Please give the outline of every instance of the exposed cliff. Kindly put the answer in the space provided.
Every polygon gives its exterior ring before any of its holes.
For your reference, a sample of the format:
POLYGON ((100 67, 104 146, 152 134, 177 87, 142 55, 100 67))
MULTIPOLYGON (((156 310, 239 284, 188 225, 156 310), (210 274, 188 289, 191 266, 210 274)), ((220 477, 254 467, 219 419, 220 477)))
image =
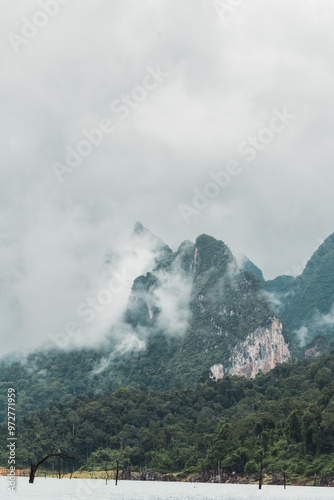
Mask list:
POLYGON ((260 327, 246 337, 244 341, 238 343, 232 350, 228 362, 224 365, 220 364, 212 365, 211 370, 212 377, 216 380, 220 379, 226 374, 241 376, 248 378, 253 378, 261 371, 265 373, 274 368, 277 364, 282 363, 288 360, 290 356, 289 346, 285 341, 282 331, 283 329, 282 324, 278 319, 274 318, 269 328, 260 327))

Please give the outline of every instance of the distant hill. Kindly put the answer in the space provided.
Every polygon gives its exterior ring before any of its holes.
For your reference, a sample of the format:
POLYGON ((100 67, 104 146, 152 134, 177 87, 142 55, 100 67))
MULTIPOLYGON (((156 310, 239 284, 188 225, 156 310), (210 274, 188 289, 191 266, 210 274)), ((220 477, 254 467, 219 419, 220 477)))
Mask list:
MULTIPOLYGON (((306 346, 306 351, 310 347, 315 347, 312 343, 316 337, 324 336, 331 346, 334 339, 334 236, 333 233, 319 247, 307 263, 301 275, 297 277, 287 276, 280 276, 272 280, 264 282, 264 287, 275 311, 282 319, 284 324, 296 343, 300 342, 302 346, 306 346)), ((246 259, 243 269, 254 269, 253 273, 259 275, 258 268, 246 259)), ((323 340, 319 345, 320 352, 325 353, 323 340)))
POLYGON ((312 256, 306 265, 302 274, 297 277, 285 298, 282 313, 285 322, 290 331, 300 336, 301 340, 305 342, 312 341, 314 337, 320 334, 324 334, 329 339, 334 339, 334 317, 333 313, 334 295, 334 234, 331 234, 312 256))

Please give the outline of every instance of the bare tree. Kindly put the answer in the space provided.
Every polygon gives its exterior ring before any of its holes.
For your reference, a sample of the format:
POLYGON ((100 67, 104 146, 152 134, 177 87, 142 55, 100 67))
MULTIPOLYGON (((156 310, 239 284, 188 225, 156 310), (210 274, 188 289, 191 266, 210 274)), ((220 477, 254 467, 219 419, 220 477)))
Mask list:
POLYGON ((261 459, 261 465, 260 474, 259 485, 259 489, 261 489, 263 484, 263 466, 264 454, 264 450, 262 450, 261 459))
POLYGON ((45 462, 48 458, 53 457, 65 458, 70 459, 74 459, 74 457, 61 453, 59 449, 58 452, 54 452, 55 448, 53 448, 51 452, 46 456, 35 464, 31 463, 31 466, 29 478, 29 483, 34 483, 35 476, 38 469, 41 464, 45 462))

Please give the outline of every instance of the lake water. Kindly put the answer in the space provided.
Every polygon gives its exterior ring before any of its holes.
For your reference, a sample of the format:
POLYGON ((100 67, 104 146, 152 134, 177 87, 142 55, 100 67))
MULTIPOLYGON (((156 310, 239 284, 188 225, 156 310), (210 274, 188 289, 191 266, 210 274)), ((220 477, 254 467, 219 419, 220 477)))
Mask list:
POLYGON ((295 500, 305 500, 309 499, 322 500, 334 498, 334 488, 296 487, 288 486, 286 490, 281 486, 263 486, 262 490, 258 490, 258 486, 242 485, 174 483, 127 481, 121 481, 116 488, 114 481, 110 481, 107 486, 103 480, 63 479, 50 479, 36 478, 34 484, 28 484, 28 478, 16 477, 16 493, 7 491, 7 482, 5 477, 0 477, 0 498, 18 500, 46 500, 50 499, 59 500, 101 500, 105 499, 130 500, 238 500, 278 500, 282 499, 295 500))

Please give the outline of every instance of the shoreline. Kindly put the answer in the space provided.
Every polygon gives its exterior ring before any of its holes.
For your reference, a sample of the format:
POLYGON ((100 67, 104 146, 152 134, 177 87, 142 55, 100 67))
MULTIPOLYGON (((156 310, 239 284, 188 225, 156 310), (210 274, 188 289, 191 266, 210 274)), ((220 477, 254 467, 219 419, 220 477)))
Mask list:
MULTIPOLYGON (((219 478, 219 476, 207 474, 193 474, 177 473, 163 474, 152 470, 148 470, 142 473, 138 472, 131 472, 123 475, 124 471, 120 474, 119 481, 164 482, 194 483, 213 484, 258 485, 258 480, 255 475, 249 476, 241 476, 229 474, 223 478, 219 478)), ((321 487, 325 488, 334 487, 334 479, 325 484, 320 476, 316 480, 315 485, 315 478, 287 478, 286 486, 321 487)), ((106 471, 76 471, 62 475, 61 479, 91 479, 106 480, 106 471)), ((285 486, 282 480, 274 474, 272 475, 266 474, 264 477, 263 486, 285 486)), ((36 474, 36 478, 50 478, 59 479, 57 474, 48 470, 41 470, 36 474)), ((16 469, 16 477, 29 478, 30 469, 16 469)), ((108 481, 115 481, 116 471, 112 470, 107 470, 108 481)), ((7 476, 9 469, 0 468, 0 476, 7 476)))

